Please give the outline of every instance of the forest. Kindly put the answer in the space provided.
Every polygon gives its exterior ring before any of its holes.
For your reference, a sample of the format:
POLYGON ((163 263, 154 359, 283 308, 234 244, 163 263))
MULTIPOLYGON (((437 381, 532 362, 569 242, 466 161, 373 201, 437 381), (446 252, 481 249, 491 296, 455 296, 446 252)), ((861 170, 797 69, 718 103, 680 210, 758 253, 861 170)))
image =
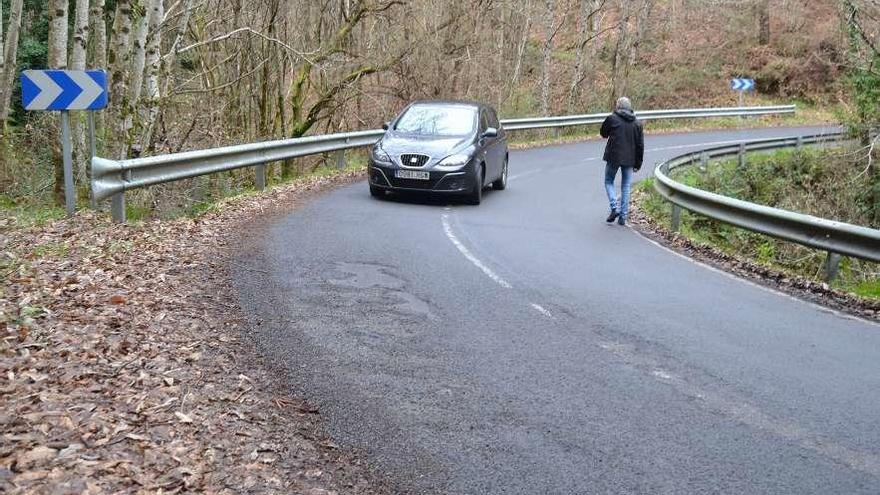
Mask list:
MULTIPOLYGON (((23 112, 17 73, 30 68, 107 69, 110 85, 110 106, 98 115, 98 156, 124 158, 319 133, 375 128, 412 99, 453 98, 483 100, 497 107, 502 118, 606 111, 617 95, 628 94, 639 109, 733 105, 737 99, 727 84, 731 77, 752 76, 759 86, 747 103, 793 102, 828 109, 865 129, 877 118, 877 29, 880 7, 872 0, 424 0, 2 0, 3 65, 0 69, 0 118, 3 130, 0 171, 0 192, 6 205, 59 203, 62 196, 57 114, 23 112)), ((219 181, 238 183, 245 179, 232 172, 229 177, 197 180, 144 192, 139 202, 149 207, 211 193, 219 181)), ((74 150, 79 202, 88 202, 89 153, 84 115, 74 114, 74 150)), ((304 160, 273 166, 272 180, 289 178, 317 166, 304 160)))

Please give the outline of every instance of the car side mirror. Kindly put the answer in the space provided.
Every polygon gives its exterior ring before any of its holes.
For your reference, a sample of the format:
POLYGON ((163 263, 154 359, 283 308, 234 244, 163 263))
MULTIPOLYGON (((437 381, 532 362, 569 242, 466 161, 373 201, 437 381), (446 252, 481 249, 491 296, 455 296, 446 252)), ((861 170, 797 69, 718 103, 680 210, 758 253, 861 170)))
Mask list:
POLYGON ((390 122, 386 122, 382 124, 382 129, 388 131, 390 127, 390 122))
POLYGON ((489 127, 482 133, 481 137, 484 138, 494 138, 498 136, 498 129, 493 127, 489 127))

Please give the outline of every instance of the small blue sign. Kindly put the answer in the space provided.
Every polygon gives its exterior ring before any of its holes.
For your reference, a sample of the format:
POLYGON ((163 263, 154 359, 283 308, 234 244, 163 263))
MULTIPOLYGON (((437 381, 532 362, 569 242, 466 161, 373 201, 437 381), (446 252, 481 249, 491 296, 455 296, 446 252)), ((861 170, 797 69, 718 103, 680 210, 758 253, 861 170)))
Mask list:
POLYGON ((755 82, 753 79, 741 78, 735 78, 737 79, 732 79, 730 85, 732 90, 741 91, 752 91, 755 87, 755 82))
POLYGON ((28 70, 21 73, 22 95, 22 102, 25 110, 34 111, 100 110, 106 107, 108 103, 107 79, 106 72, 101 70, 83 71, 53 70, 28 70))

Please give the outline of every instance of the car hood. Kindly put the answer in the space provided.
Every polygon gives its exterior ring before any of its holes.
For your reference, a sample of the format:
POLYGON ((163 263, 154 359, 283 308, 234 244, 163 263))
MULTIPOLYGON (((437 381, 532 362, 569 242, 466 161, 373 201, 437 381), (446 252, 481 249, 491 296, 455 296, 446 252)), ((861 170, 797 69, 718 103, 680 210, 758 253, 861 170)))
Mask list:
POLYGON ((415 153, 428 155, 434 160, 438 160, 467 148, 472 142, 472 136, 461 136, 447 137, 427 136, 401 133, 392 131, 388 131, 379 144, 385 152, 394 157, 407 153, 415 153))

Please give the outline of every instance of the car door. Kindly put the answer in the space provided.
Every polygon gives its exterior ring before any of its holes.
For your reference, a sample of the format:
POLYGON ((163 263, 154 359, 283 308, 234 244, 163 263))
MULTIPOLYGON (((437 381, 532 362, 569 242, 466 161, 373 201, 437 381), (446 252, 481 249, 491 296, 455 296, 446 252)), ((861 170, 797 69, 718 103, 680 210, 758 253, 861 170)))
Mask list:
POLYGON ((498 117, 494 109, 490 108, 488 110, 489 126, 498 130, 498 137, 494 140, 492 148, 493 150, 493 160, 496 165, 497 174, 496 177, 500 178, 503 171, 503 168, 507 153, 506 135, 500 124, 498 117))
POLYGON ((480 136, 481 153, 484 157, 484 161, 486 165, 486 175, 485 180, 488 182, 494 181, 501 172, 497 165, 497 160, 495 156, 496 152, 496 145, 497 138, 487 137, 483 137, 483 133, 490 127, 490 120, 489 115, 486 109, 480 109, 480 136))

